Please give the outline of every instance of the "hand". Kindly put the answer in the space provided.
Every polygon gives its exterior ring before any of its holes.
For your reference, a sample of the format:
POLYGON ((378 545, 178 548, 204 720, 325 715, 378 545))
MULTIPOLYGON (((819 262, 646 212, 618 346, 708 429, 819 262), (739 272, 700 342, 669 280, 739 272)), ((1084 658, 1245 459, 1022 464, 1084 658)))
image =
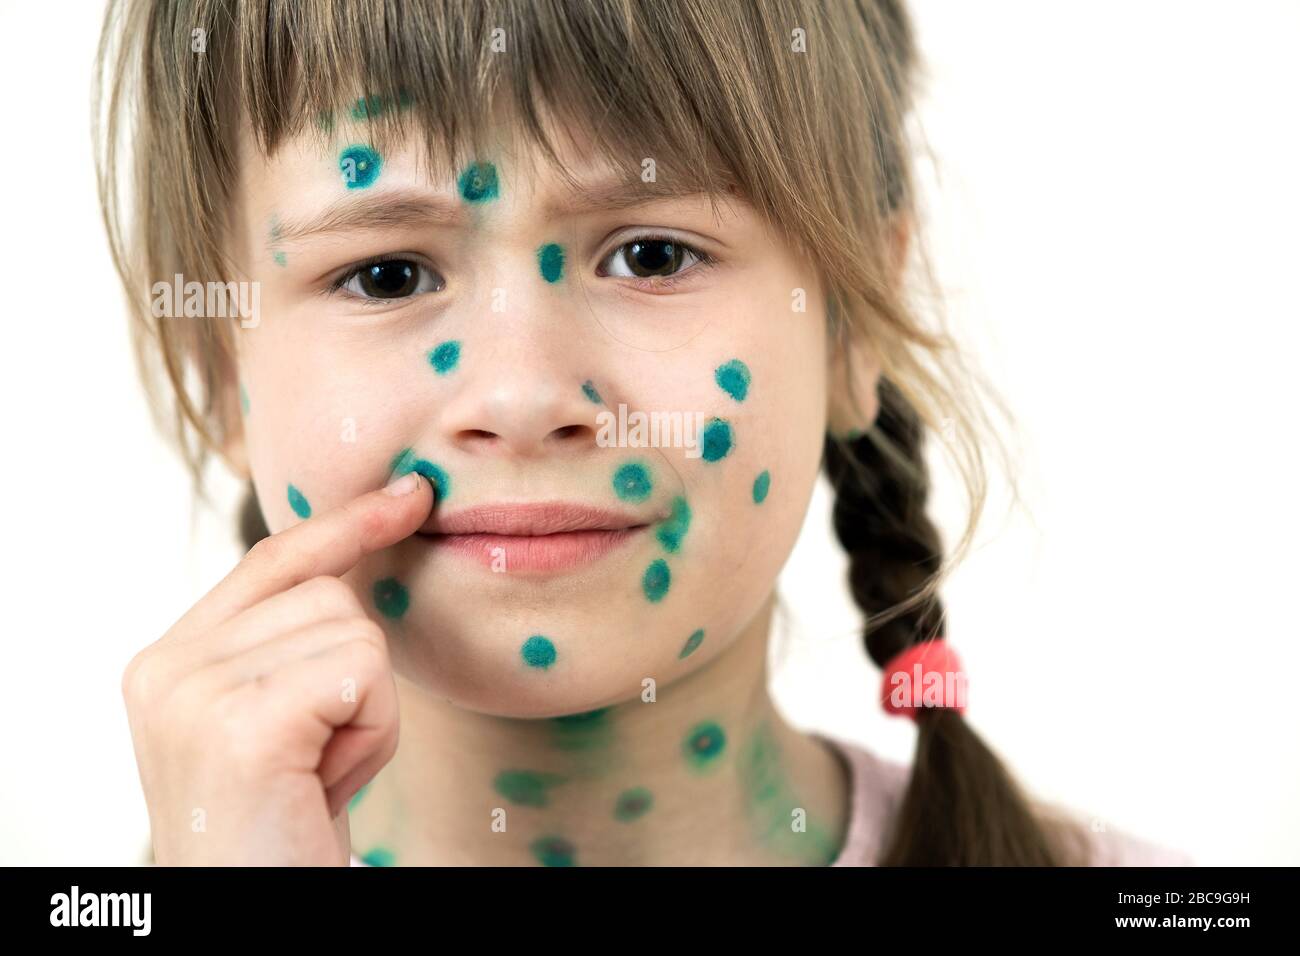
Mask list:
POLYGON ((435 495, 429 482, 413 472, 387 486, 262 540, 161 638, 135 655, 123 673, 122 688, 150 821, 157 865, 349 865, 348 801, 395 754, 398 738, 397 696, 383 629, 368 617, 351 588, 340 579, 366 555, 399 542, 425 523, 435 495))

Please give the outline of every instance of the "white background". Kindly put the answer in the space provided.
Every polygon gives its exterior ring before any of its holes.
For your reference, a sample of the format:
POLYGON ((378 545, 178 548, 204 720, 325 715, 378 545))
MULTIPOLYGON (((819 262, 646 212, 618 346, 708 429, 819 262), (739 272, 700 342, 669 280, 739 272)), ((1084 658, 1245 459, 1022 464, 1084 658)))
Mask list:
MULTIPOLYGON (((939 162, 930 237, 955 326, 1018 416, 1028 510, 991 518, 977 550, 945 590, 954 641, 972 674, 970 719, 1034 793, 1116 828, 1188 851, 1203 864, 1300 864, 1300 737, 1294 701, 1300 669, 1293 587, 1297 525, 1295 446, 1300 140, 1297 128, 1299 3, 993 2, 914 2, 931 81, 919 116, 939 162)), ((0 80, 10 92, 2 129, 7 174, 0 196, 3 283, 4 561, 3 689, 0 704, 0 864, 134 863, 147 837, 147 821, 120 696, 120 674, 131 654, 159 636, 239 555, 226 516, 192 509, 186 474, 151 427, 130 360, 125 322, 98 217, 89 140, 89 91, 100 4, 70 4, 52 29, 48 5, 7 0, 0 14, 0 80)), ((775 689, 794 722, 854 738, 890 758, 909 761, 914 733, 906 721, 886 718, 873 703, 879 677, 860 650, 822 488, 781 585, 791 624, 775 689)), ((937 476, 949 542, 957 529, 953 477, 937 476)))

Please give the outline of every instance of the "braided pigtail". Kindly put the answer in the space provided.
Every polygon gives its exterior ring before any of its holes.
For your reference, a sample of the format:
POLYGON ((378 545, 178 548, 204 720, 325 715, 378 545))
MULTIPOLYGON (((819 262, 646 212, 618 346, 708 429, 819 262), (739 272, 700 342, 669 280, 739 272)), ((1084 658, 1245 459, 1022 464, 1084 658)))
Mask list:
MULTIPOLYGON (((943 550, 938 531, 925 512, 930 483, 923 455, 923 430, 915 409, 888 379, 881 378, 879 412, 872 428, 848 440, 827 439, 825 466, 835 492, 834 523, 836 534, 849 556, 851 591, 866 618, 865 644, 870 657, 882 668, 908 646, 945 637, 945 614, 937 592, 943 550)), ((916 711, 919 732, 912 773, 881 860, 882 865, 1052 865, 1066 862, 1066 852, 1056 833, 1035 816, 1028 801, 1005 768, 956 710, 923 707, 916 711)))

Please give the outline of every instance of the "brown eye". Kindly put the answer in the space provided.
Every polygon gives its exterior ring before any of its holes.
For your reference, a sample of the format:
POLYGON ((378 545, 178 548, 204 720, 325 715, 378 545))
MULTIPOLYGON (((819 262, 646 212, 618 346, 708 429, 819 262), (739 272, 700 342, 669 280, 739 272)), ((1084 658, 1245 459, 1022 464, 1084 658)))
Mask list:
POLYGON ((343 290, 359 297, 373 299, 399 299, 442 289, 443 281, 427 268, 412 260, 398 259, 386 259, 358 268, 348 275, 340 285, 343 290))
POLYGON ((673 276, 682 270, 684 261, 688 267, 696 261, 708 262, 708 256, 692 247, 668 237, 644 236, 619 246, 607 260, 608 268, 607 274, 611 276, 637 278, 665 278, 673 276))

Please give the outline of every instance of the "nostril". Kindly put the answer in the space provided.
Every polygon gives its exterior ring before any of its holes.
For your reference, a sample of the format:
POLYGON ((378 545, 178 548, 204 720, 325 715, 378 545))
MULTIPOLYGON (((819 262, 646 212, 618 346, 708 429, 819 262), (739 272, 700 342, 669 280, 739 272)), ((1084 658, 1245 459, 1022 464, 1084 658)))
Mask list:
POLYGON ((552 438, 562 441, 581 436, 589 430, 585 425, 571 425, 555 429, 552 433, 552 438))

